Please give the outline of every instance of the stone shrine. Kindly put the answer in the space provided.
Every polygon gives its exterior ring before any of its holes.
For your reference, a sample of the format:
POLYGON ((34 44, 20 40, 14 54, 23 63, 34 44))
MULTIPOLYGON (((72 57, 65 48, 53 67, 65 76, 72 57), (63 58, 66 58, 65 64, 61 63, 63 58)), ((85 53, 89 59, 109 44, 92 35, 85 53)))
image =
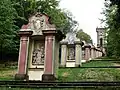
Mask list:
POLYGON ((49 22, 49 18, 47 15, 39 13, 37 13, 29 18, 29 21, 27 25, 23 25, 19 32, 20 38, 20 45, 19 54, 18 67, 18 71, 16 75, 15 74, 15 79, 24 80, 34 80, 51 81, 55 80, 56 76, 56 70, 58 66, 59 56, 59 41, 62 40, 63 34, 58 30, 56 30, 55 25, 50 24, 49 22))
POLYGON ((60 43, 61 43, 61 59, 60 66, 63 67, 79 67, 81 65, 82 55, 82 51, 81 44, 82 44, 80 40, 80 39, 77 38, 75 33, 74 32, 71 32, 67 33, 65 40, 64 38, 60 43))

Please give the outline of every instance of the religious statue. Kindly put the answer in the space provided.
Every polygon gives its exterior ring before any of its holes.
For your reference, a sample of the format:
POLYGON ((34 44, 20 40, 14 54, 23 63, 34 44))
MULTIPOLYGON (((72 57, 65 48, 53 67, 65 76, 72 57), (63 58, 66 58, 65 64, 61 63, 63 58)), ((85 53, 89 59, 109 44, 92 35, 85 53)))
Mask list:
POLYGON ((68 44, 74 44, 74 37, 73 36, 69 36, 68 40, 68 44))
POLYGON ((68 51, 68 60, 75 60, 75 49, 73 48, 69 48, 68 51))
POLYGON ((33 53, 33 55, 32 64, 35 65, 43 64, 44 62, 44 47, 42 45, 40 49, 35 49, 33 53))

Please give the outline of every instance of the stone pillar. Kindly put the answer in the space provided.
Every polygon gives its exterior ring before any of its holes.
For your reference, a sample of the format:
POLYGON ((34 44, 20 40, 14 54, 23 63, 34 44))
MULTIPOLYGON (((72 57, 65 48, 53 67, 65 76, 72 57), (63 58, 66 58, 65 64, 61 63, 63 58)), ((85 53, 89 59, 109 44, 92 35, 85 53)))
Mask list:
POLYGON ((54 55, 53 50, 55 48, 53 48, 55 37, 56 36, 50 35, 49 35, 45 37, 45 66, 44 73, 42 79, 43 80, 49 79, 50 80, 54 80, 55 79, 54 74, 54 70, 53 72, 54 66, 53 67, 54 62, 53 64, 54 60, 53 62, 54 58, 53 53, 54 55))
POLYGON ((99 50, 98 52, 98 58, 99 56, 99 50))
POLYGON ((103 53, 103 56, 106 56, 106 49, 104 48, 102 49, 103 53))
POLYGON ((67 54, 67 42, 63 41, 62 43, 61 41, 61 61, 60 65, 61 67, 65 67, 66 66, 67 54))
POLYGON ((95 58, 97 58, 97 49, 95 47, 95 58))
POLYGON ((94 59, 95 57, 95 47, 93 45, 91 48, 91 59, 94 59))
POLYGON ((99 50, 99 57, 101 57, 101 52, 99 50))
POLYGON ((96 59, 98 57, 97 48, 96 50, 96 59))
POLYGON ((100 57, 101 55, 101 50, 99 46, 97 49, 97 57, 100 57))
POLYGON ((98 50, 96 51, 97 57, 98 59, 99 56, 99 51, 98 50))
POLYGON ((100 57, 102 57, 102 51, 100 54, 100 57))
POLYGON ((102 57, 102 52, 100 52, 100 57, 102 57))
POLYGON ((81 42, 80 41, 76 41, 75 44, 75 61, 76 59, 75 63, 75 67, 80 67, 81 65, 82 55, 82 51, 81 42))
MULTIPOLYGON (((54 52, 56 51, 55 48, 55 44, 57 40, 57 39, 61 34, 60 33, 58 34, 56 30, 43 30, 43 33, 45 37, 45 60, 44 65, 45 63, 44 74, 42 76, 42 80, 45 81, 50 82, 51 81, 55 81, 55 77, 56 79, 55 74, 55 70, 57 69, 54 68, 56 64, 55 63, 56 58, 55 60, 55 58, 56 54, 54 54, 60 51, 54 52)), ((58 41, 60 41, 59 39, 58 41)))
POLYGON ((100 57, 100 51, 98 51, 98 57, 100 57))
POLYGON ((85 45, 85 60, 87 60, 88 61, 91 56, 90 55, 90 50, 91 46, 89 45, 85 45))
POLYGON ((85 47, 82 47, 82 60, 85 60, 85 47))
POLYGON ((20 45, 19 54, 18 67, 18 71, 16 75, 15 74, 15 79, 24 80, 24 79, 28 79, 28 77, 26 71, 27 67, 26 69, 27 65, 27 61, 28 51, 29 40, 29 36, 31 36, 33 32, 31 31, 26 31, 28 30, 24 31, 20 31, 19 33, 20 37, 20 45))

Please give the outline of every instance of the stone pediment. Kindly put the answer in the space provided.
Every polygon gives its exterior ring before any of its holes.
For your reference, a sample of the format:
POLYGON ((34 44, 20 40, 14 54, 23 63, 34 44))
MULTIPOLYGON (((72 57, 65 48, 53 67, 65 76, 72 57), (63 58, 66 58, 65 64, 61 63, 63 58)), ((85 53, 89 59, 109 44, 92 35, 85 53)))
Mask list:
POLYGON ((49 21, 49 17, 47 15, 39 13, 38 13, 34 15, 29 18, 29 23, 27 25, 23 25, 22 27, 22 31, 23 29, 32 30, 33 31, 33 35, 42 35, 42 30, 55 30, 55 28, 56 30, 55 25, 50 24, 49 21))
POLYGON ((61 43, 67 42, 69 44, 75 44, 75 42, 80 42, 80 39, 77 38, 75 33, 71 32, 70 32, 66 34, 66 38, 61 41, 61 43))

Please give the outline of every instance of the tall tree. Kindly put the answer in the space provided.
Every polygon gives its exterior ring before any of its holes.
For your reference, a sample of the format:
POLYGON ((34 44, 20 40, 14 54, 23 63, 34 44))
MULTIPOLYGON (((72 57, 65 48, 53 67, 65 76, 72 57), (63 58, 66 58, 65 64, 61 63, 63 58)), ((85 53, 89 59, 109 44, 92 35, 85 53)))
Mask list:
POLYGON ((16 35, 17 31, 16 31, 18 27, 14 25, 15 20, 14 22, 15 17, 17 14, 15 10, 12 5, 10 0, 0 0, 0 6, 1 4, 0 9, 0 50, 1 54, 0 56, 2 60, 3 53, 5 56, 6 54, 14 52, 17 48, 16 44, 17 42, 15 41, 16 37, 15 39, 16 35))
POLYGON ((77 29, 79 25, 77 21, 75 20, 73 15, 70 11, 66 10, 64 10, 64 13, 66 17, 67 22, 66 23, 64 29, 65 34, 66 33, 70 31, 71 32, 76 32, 77 29))
POLYGON ((54 23, 58 29, 62 29, 63 31, 64 32, 65 32, 65 28, 68 22, 67 21, 68 16, 67 18, 65 14, 59 7, 58 9, 59 1, 60 0, 14 0, 12 1, 14 6, 14 7, 16 10, 18 14, 17 18, 16 19, 16 25, 20 27, 25 23, 27 23, 29 16, 34 14, 35 13, 39 11, 39 12, 47 14, 51 17, 51 23, 54 23))
POLYGON ((91 43, 92 45, 92 40, 90 36, 91 35, 89 35, 86 33, 82 31, 84 30, 80 29, 77 33, 77 37, 80 38, 81 41, 85 41, 87 43, 91 43))
POLYGON ((17 32, 21 27, 23 24, 27 24, 29 16, 30 16, 39 11, 39 12, 47 14, 51 17, 51 23, 55 24, 57 28, 58 29, 62 30, 65 34, 66 33, 70 30, 71 30, 72 26, 74 26, 75 21, 71 19, 73 18, 65 13, 67 12, 62 11, 58 6, 59 2, 59 0, 0 0, 0 32, 0 51, 2 55, 0 55, 0 56, 8 54, 13 54, 18 53, 19 41, 17 34, 17 32))
POLYGON ((107 0, 106 0, 105 7, 104 15, 106 16, 106 19, 104 20, 106 24, 106 26, 105 26, 107 30, 106 31, 108 35, 107 36, 107 54, 108 56, 112 56, 119 57, 120 55, 120 44, 119 46, 120 40, 120 11, 119 13, 120 7, 119 8, 120 3, 119 5, 119 0, 109 0, 111 1, 107 0))

